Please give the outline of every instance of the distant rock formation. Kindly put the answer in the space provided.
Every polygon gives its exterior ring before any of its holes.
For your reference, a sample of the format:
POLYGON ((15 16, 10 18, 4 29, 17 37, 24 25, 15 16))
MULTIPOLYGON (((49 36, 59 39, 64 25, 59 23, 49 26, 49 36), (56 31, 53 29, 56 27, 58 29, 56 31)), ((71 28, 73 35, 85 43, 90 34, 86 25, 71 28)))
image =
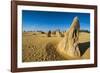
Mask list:
POLYGON ((49 29, 48 33, 48 37, 51 37, 51 31, 49 29))
POLYGON ((80 52, 78 44, 79 44, 79 35, 80 25, 78 17, 75 17, 73 20, 73 21, 68 31, 66 31, 66 34, 64 38, 61 42, 59 42, 57 49, 57 50, 61 56, 62 56, 67 59, 79 59, 80 57, 80 52))

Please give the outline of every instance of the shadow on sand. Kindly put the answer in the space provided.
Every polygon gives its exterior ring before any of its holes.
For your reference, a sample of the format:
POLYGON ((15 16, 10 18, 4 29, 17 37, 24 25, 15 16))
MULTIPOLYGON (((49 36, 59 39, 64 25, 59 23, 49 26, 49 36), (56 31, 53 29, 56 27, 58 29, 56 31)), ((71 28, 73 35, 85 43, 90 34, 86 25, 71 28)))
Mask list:
POLYGON ((83 43, 79 43, 80 53, 81 51, 81 57, 85 52, 90 46, 90 42, 85 42, 83 43))

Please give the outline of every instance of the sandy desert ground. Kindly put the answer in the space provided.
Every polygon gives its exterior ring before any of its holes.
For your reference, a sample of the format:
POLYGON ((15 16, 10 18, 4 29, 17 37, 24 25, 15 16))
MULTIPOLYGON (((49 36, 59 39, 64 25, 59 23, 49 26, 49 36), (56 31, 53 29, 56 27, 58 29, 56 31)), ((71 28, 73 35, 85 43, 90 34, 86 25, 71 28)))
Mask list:
MULTIPOLYGON (((47 33, 35 32, 23 32, 22 37, 23 35, 22 39, 23 37, 22 42, 22 60, 23 62, 27 62, 42 61, 50 61, 54 60, 52 61, 63 60, 68 60, 58 54, 56 50, 57 44, 65 37, 58 36, 54 36, 48 37, 47 33)), ((81 58, 79 59, 89 59, 90 57, 90 47, 89 49, 90 45, 90 33, 88 32, 81 31, 79 34, 79 46, 81 54, 81 58)))

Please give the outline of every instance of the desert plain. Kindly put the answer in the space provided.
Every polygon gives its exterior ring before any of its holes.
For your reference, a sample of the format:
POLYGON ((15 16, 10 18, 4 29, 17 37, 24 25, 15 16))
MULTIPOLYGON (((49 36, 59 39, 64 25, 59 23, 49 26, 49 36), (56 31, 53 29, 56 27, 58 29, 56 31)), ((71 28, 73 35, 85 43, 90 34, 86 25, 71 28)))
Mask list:
MULTIPOLYGON (((78 39, 76 41, 73 41, 74 39, 72 41, 71 43, 76 43, 77 41, 79 42, 77 43, 79 49, 78 49, 80 54, 78 55, 79 57, 74 59, 74 58, 69 58, 70 57, 70 55, 68 56, 66 54, 63 54, 63 51, 61 52, 62 54, 59 54, 59 52, 58 51, 62 51, 60 50, 59 49, 57 50, 58 45, 65 37, 68 36, 69 34, 67 34, 68 31, 71 32, 68 30, 62 32, 63 31, 55 30, 55 31, 48 31, 48 32, 43 32, 43 31, 24 31, 22 32, 22 60, 23 62, 60 61, 62 60, 90 59, 90 32, 85 30, 77 30, 78 31, 78 39), (63 57, 62 55, 64 55, 63 57), (66 56, 65 58, 64 56, 66 56)), ((77 23, 77 20, 74 19, 72 25, 74 25, 75 24, 77 26, 78 23, 77 23)), ((74 34, 76 39, 76 33, 72 33, 72 36, 74 34)), ((72 30, 75 31, 75 30, 72 30)), ((77 53, 77 50, 76 50, 77 53)), ((81 27, 81 26, 80 26, 81 27)), ((74 28, 73 28, 74 29, 74 28)), ((76 29, 76 28, 75 29, 76 29)), ((68 39, 69 40, 69 39, 68 39)), ((62 48, 61 48, 62 49, 62 48)), ((74 48, 73 48, 74 49, 74 48)), ((66 50, 67 51, 67 50, 66 50)))

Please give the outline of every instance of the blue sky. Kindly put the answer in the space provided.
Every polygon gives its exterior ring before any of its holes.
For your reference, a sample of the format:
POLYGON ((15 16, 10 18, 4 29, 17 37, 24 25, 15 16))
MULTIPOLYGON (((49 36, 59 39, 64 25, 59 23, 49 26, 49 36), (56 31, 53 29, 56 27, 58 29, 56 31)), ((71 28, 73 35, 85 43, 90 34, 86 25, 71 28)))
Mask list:
POLYGON ((68 30, 68 29, 70 26, 72 22, 74 17, 77 16, 79 18, 80 24, 80 28, 86 30, 90 30, 90 14, 88 13, 78 13, 72 12, 74 13, 70 12, 58 12, 44 11, 37 11, 23 10, 22 13, 22 23, 23 31, 39 31, 39 30, 43 31, 47 32, 45 31, 60 29, 62 31, 68 30))

